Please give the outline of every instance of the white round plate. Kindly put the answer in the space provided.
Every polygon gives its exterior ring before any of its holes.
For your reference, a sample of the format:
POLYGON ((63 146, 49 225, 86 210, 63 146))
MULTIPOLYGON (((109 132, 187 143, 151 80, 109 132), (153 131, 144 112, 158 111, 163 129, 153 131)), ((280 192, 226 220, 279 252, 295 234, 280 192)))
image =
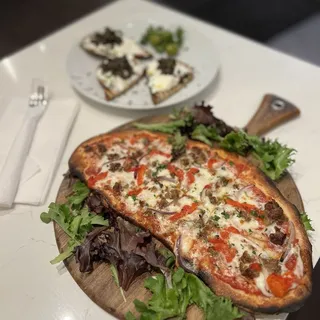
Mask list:
MULTIPOLYGON (((72 86, 83 95, 94 101, 110 107, 141 110, 161 108, 171 106, 177 106, 186 103, 194 97, 199 94, 212 85, 218 71, 219 66, 217 54, 211 42, 202 34, 186 26, 182 25, 181 26, 185 32, 185 38, 184 45, 180 50, 176 58, 190 65, 194 71, 194 79, 185 87, 160 104, 154 105, 151 98, 146 79, 143 79, 126 93, 110 101, 105 100, 104 92, 96 78, 95 71, 102 60, 87 53, 79 45, 80 39, 72 48, 67 57, 67 71, 70 78, 72 86)), ((142 35, 150 24, 148 21, 144 22, 139 21, 114 25, 110 25, 111 28, 121 30, 124 35, 137 41, 139 41, 142 35)), ((148 46, 146 48, 157 58, 162 57, 148 46)), ((165 27, 171 30, 175 30, 178 25, 165 25, 165 27)), ((152 24, 156 26, 162 24, 156 23, 152 24)))

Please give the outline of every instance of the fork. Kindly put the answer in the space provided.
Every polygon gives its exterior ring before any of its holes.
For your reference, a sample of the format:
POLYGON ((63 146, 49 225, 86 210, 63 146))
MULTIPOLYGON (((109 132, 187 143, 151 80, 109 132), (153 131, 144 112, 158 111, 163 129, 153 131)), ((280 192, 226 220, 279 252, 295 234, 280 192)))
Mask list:
POLYGON ((0 175, 0 181, 6 181, 0 187, 0 207, 5 208, 9 208, 12 206, 18 187, 22 170, 30 148, 37 125, 45 109, 45 107, 48 103, 48 89, 41 79, 32 79, 31 90, 28 102, 29 106, 25 116, 20 130, 12 145, 0 175))
POLYGON ((29 106, 32 107, 36 106, 39 104, 46 106, 48 102, 48 92, 47 88, 44 84, 43 80, 39 79, 33 79, 32 82, 31 89, 31 93, 29 96, 29 106))

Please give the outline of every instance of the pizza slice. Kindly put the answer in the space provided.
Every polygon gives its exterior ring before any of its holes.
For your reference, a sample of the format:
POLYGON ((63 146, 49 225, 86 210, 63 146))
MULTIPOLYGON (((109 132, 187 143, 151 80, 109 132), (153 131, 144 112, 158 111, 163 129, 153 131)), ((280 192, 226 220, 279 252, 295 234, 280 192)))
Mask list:
POLYGON ((312 248, 296 208, 284 198, 278 190, 259 169, 242 157, 195 141, 187 141, 185 153, 177 159, 172 158, 172 147, 168 142, 168 135, 141 131, 125 131, 97 136, 81 144, 75 151, 69 161, 70 172, 79 178, 102 196, 109 210, 151 233, 175 253, 177 264, 201 278, 216 294, 231 298, 236 305, 257 312, 269 313, 290 312, 297 310, 311 293, 312 248))
POLYGON ((81 42, 81 47, 88 52, 97 56, 104 58, 109 58, 122 57, 126 55, 131 55, 139 59, 149 59, 152 55, 148 51, 143 48, 130 38, 124 37, 120 31, 113 30, 109 28, 105 28, 104 30, 96 32, 85 37, 81 42))
POLYGON ((106 99, 111 100, 121 95, 138 83, 140 79, 144 76, 144 72, 145 68, 138 60, 130 56, 124 56, 119 58, 107 59, 101 63, 96 72, 97 78, 104 90, 106 99))
POLYGON ((171 96, 179 91, 189 83, 193 78, 193 70, 190 66, 185 63, 175 59, 169 58, 163 59, 155 60, 149 63, 147 67, 146 73, 148 80, 148 85, 151 93, 152 99, 155 104, 158 104, 167 99, 171 96))

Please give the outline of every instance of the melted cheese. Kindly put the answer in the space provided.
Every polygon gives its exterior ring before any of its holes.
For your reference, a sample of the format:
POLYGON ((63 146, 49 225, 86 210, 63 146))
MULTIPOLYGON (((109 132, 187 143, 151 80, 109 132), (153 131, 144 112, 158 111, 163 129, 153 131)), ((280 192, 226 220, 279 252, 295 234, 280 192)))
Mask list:
POLYGON ((115 75, 110 71, 106 72, 105 73, 101 67, 98 68, 96 73, 97 77, 98 80, 107 88, 111 90, 116 93, 117 93, 121 92, 125 90, 140 78, 144 71, 144 66, 134 59, 129 57, 127 57, 128 61, 132 68, 133 72, 133 73, 129 78, 125 79, 120 76, 116 75, 115 75))
POLYGON ((254 279, 255 282, 257 287, 265 296, 269 297, 273 296, 272 295, 269 290, 267 285, 266 278, 263 272, 260 272, 258 277, 254 279))
MULTIPOLYGON (((172 214, 159 213, 152 211, 152 215, 147 217, 156 221, 158 234, 165 234, 169 243, 181 237, 181 250, 192 258, 195 266, 200 265, 203 257, 207 257, 213 254, 213 259, 217 259, 216 265, 228 275, 244 278, 240 272, 240 260, 245 251, 257 262, 262 263, 263 259, 279 259, 283 252, 282 246, 272 246, 268 241, 269 234, 275 232, 275 224, 262 227, 253 214, 246 221, 241 215, 238 208, 226 204, 225 197, 229 197, 243 203, 252 204, 259 208, 264 208, 265 204, 263 197, 257 198, 247 182, 239 178, 235 169, 224 161, 218 161, 212 165, 213 172, 209 170, 205 164, 200 166, 192 160, 192 152, 188 149, 186 155, 190 162, 186 168, 181 160, 173 162, 174 166, 183 171, 183 178, 180 182, 178 177, 171 174, 166 166, 170 160, 165 154, 171 154, 171 146, 164 141, 156 139, 145 145, 142 138, 132 143, 126 140, 120 145, 114 145, 107 150, 108 154, 116 153, 123 158, 141 149, 140 165, 143 164, 147 166, 143 184, 139 187, 134 172, 127 172, 123 170, 113 172, 109 170, 110 166, 107 155, 103 156, 98 163, 103 172, 108 172, 108 176, 104 179, 97 182, 97 186, 101 188, 107 183, 111 188, 119 181, 123 188, 119 199, 132 214, 141 212, 151 208, 159 211, 172 212, 172 214), (231 226, 236 228, 240 234, 230 232, 225 243, 236 255, 227 262, 223 253, 215 251, 211 239, 220 239, 222 232, 231 226), (184 207, 190 207, 197 203, 196 210, 176 220, 170 220, 174 213, 181 213, 184 207), (198 172, 194 173, 194 182, 190 184, 187 172, 192 168, 197 168, 198 172), (135 196, 128 196, 128 191, 143 187, 142 191, 135 196), (180 196, 173 201, 170 197, 170 189, 175 190, 180 196), (156 181, 155 176, 163 176, 175 181, 156 181), (168 203, 160 208, 159 202, 164 200, 168 203), (153 152, 154 150, 163 152, 164 154, 153 152), (209 197, 204 191, 210 191, 209 197), (169 235, 175 235, 172 239, 169 235)), ((267 285, 266 280, 269 274, 263 265, 262 270, 253 281, 262 294, 268 297, 272 295, 267 285)), ((294 273, 300 279, 303 275, 303 266, 299 248, 296 244, 290 251, 286 259, 294 253, 297 257, 297 262, 294 273)), ((286 260, 280 263, 281 276, 288 271, 285 266, 286 260)), ((211 260, 205 260, 202 265, 208 268, 215 268, 211 260)), ((120 159, 115 161, 123 165, 124 159, 120 159)), ((297 285, 293 282, 292 289, 297 285)))
POLYGON ((191 73, 191 69, 185 65, 180 62, 176 60, 176 64, 174 69, 173 74, 163 74, 159 68, 158 69, 159 64, 157 60, 155 60, 148 64, 147 71, 146 71, 148 78, 148 84, 150 88, 152 93, 155 93, 169 90, 176 86, 176 85, 180 83, 181 78, 186 75, 191 73))

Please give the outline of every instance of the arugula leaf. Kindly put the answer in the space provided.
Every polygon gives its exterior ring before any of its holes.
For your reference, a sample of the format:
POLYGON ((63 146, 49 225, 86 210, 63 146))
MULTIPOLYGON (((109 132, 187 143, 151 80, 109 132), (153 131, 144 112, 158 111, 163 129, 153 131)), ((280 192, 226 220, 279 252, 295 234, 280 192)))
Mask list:
POLYGON ((111 263, 110 267, 112 275, 113 278, 115 282, 118 287, 123 298, 124 302, 126 302, 126 298, 123 291, 122 287, 121 287, 119 282, 118 273, 116 267, 112 264, 111 263))
POLYGON ((48 212, 42 212, 40 216, 40 218, 43 222, 47 224, 52 221, 55 221, 63 230, 69 237, 72 237, 72 233, 69 231, 70 219, 73 219, 72 218, 69 207, 65 204, 59 205, 55 203, 50 203, 48 212))
MULTIPOLYGON (((147 320, 151 320, 155 319, 160 320, 174 317, 177 319, 185 319, 187 307, 192 304, 196 304, 202 309, 207 320, 232 320, 244 316, 237 308, 233 306, 231 300, 221 297, 216 296, 201 280, 194 275, 185 272, 182 268, 178 268, 172 275, 172 288, 167 287, 164 276, 160 274, 151 277, 145 280, 145 287, 152 292, 152 296, 147 303, 136 300, 134 302, 137 311, 141 314, 139 319, 147 320)), ((136 319, 132 317, 127 320, 136 319)))
POLYGON ((315 231, 311 224, 311 220, 312 221, 308 216, 306 212, 302 212, 301 214, 300 212, 300 218, 304 226, 306 231, 315 231))
POLYGON ((186 149, 186 145, 187 137, 183 135, 181 135, 180 131, 179 131, 175 133, 174 136, 169 137, 168 141, 172 146, 172 156, 173 160, 176 159, 184 153, 185 153, 186 149))
POLYGON ((191 137, 192 139, 201 141, 211 146, 212 146, 212 142, 210 141, 221 141, 221 137, 218 135, 217 131, 214 127, 206 126, 202 124, 198 125, 197 125, 191 134, 191 137))
POLYGON ((67 249, 50 261, 51 264, 55 264, 59 263, 73 255, 74 253, 75 247, 80 244, 79 243, 72 241, 70 241, 69 240, 67 249))
POLYGON ((171 134, 176 132, 180 128, 185 126, 186 124, 184 120, 182 120, 178 119, 180 120, 168 121, 170 122, 156 123, 147 124, 141 123, 134 123, 134 125, 136 128, 144 130, 157 131, 171 134))
POLYGON ((90 213, 87 206, 81 209, 83 202, 89 193, 86 186, 81 182, 74 185, 73 189, 74 193, 68 198, 67 204, 62 204, 50 203, 48 212, 41 212, 40 219, 47 224, 54 220, 58 224, 69 237, 68 246, 65 250, 50 262, 52 264, 59 263, 72 255, 76 246, 80 245, 84 241, 86 234, 92 230, 93 225, 108 226, 108 220, 106 220, 101 216, 90 213))
POLYGON ((90 192, 89 188, 83 183, 79 181, 77 181, 73 186, 73 193, 72 195, 68 197, 68 203, 71 207, 73 209, 79 209, 83 202, 88 196, 90 192))

